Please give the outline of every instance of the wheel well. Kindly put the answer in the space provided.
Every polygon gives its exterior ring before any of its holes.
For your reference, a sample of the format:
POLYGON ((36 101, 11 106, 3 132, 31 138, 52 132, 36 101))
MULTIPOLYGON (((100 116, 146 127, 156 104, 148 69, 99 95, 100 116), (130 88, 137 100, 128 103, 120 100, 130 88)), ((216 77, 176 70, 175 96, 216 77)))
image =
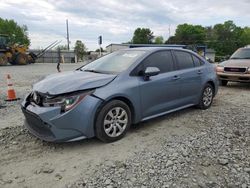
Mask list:
POLYGON ((132 124, 134 122, 135 114, 135 110, 133 105, 131 101, 125 97, 117 97, 113 98, 106 102, 109 102, 113 100, 119 100, 123 102, 127 105, 128 105, 128 106, 131 111, 131 116, 132 124))
MULTIPOLYGON (((119 97, 116 97, 112 98, 107 101, 104 101, 98 108, 97 113, 100 111, 104 105, 113 100, 119 100, 123 102, 127 105, 128 105, 128 106, 131 111, 131 117, 132 123, 134 122, 135 114, 135 110, 133 105, 131 101, 125 97, 117 96, 119 97)), ((96 113, 96 115, 95 120, 97 116, 97 115, 96 113)))
POLYGON ((133 123, 135 119, 135 110, 133 105, 131 101, 125 97, 115 97, 108 100, 109 101, 104 101, 98 108, 95 115, 94 124, 94 132, 96 132, 96 128, 95 123, 96 125, 97 116, 100 111, 103 107, 104 105, 113 100, 119 100, 123 102, 127 105, 128 105, 128 106, 131 111, 131 122, 133 123))

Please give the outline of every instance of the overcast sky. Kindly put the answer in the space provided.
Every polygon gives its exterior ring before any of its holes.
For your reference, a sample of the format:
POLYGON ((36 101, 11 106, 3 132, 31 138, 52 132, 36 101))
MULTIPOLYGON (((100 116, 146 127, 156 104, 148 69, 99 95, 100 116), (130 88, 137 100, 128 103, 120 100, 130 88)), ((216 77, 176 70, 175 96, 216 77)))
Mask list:
POLYGON ((169 25, 171 34, 173 35, 177 25, 183 23, 200 24, 204 26, 213 25, 217 23, 222 23, 227 20, 232 20, 239 26, 250 26, 250 0, 157 0, 72 0, 0 0, 0 17, 6 19, 13 19, 21 25, 26 24, 28 28, 31 41, 31 48, 41 48, 56 40, 62 40, 62 44, 66 44, 66 19, 69 19, 69 26, 71 46, 72 48, 76 40, 79 39, 83 41, 89 50, 93 50, 98 48, 97 39, 99 35, 103 35, 103 48, 112 43, 119 43, 131 40, 134 30, 138 27, 146 27, 151 29, 156 36, 161 35, 166 39, 169 37, 169 25))

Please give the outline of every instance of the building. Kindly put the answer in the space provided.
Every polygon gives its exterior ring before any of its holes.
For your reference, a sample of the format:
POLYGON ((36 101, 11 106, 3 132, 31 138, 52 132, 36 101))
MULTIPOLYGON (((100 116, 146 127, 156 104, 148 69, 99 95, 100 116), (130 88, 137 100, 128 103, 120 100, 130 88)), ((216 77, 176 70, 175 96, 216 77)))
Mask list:
POLYGON ((215 61, 215 50, 211 49, 206 49, 206 53, 205 54, 206 58, 212 60, 214 63, 215 61))

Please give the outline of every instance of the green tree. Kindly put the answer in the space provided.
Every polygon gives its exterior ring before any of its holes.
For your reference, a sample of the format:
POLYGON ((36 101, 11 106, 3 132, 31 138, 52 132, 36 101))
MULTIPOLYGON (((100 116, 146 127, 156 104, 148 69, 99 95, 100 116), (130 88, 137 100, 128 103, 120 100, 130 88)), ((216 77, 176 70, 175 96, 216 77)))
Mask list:
POLYGON ((75 44, 74 51, 77 56, 77 60, 83 60, 83 57, 86 53, 87 49, 85 45, 81 40, 77 40, 75 44))
POLYGON ((56 48, 56 50, 60 50, 58 49, 63 50, 68 50, 68 49, 67 45, 58 45, 56 48))
MULTIPOLYGON (((183 44, 187 45, 192 44, 203 44, 205 40, 206 35, 205 28, 200 25, 193 25, 185 23, 185 24, 178 25, 176 31, 174 38, 174 40, 176 43, 177 44, 183 44)), ((173 41, 173 38, 172 39, 173 41)))
POLYGON ((11 45, 12 45, 16 43, 22 45, 30 46, 30 40, 28 36, 28 29, 26 25, 20 26, 13 20, 9 20, 0 18, 0 34, 5 34, 9 36, 9 41, 11 45))
POLYGON ((250 27, 245 27, 243 30, 242 34, 240 38, 241 42, 242 40, 243 46, 248 45, 250 45, 250 27))
MULTIPOLYGON (((100 52, 100 49, 99 48, 94 51, 96 52, 100 52)), ((102 47, 101 48, 101 52, 106 52, 102 47)))
POLYGON ((137 28, 134 32, 133 38, 132 39, 132 43, 135 44, 151 44, 153 39, 154 38, 153 33, 149 28, 137 28))
POLYGON ((163 44, 164 42, 164 38, 161 36, 157 36, 156 38, 155 36, 154 43, 157 44, 163 44))
POLYGON ((175 35, 170 37, 165 43, 172 44, 179 44, 194 45, 201 44, 205 45, 209 48, 213 48, 216 52, 216 55, 219 56, 231 55, 235 50, 246 45, 250 44, 250 27, 241 28, 235 25, 234 22, 229 20, 221 24, 221 23, 217 24, 213 26, 203 27, 199 25, 184 24, 178 25, 176 31, 175 35))
POLYGON ((180 44, 180 42, 176 41, 176 37, 174 36, 170 36, 166 42, 165 40, 165 44, 180 44))
POLYGON ((222 56, 226 55, 230 55, 237 49, 245 44, 243 40, 242 41, 242 36, 244 39, 243 33, 244 35, 244 31, 242 28, 235 25, 234 22, 229 20, 229 21, 224 22, 223 24, 217 24, 213 27, 213 31, 211 37, 212 38, 208 38, 207 45, 212 48, 215 49, 217 55, 222 56))

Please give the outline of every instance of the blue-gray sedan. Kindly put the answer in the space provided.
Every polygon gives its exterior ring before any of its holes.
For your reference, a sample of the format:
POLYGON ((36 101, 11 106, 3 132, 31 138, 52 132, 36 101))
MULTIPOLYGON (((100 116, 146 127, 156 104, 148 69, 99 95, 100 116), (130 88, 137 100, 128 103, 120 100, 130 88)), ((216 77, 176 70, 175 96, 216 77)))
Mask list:
POLYGON ((94 61, 73 71, 54 74, 47 77, 33 86, 33 91, 26 97, 22 103, 22 110, 25 116, 25 125, 31 133, 43 140, 60 142, 67 141, 73 141, 96 136, 96 137, 105 142, 112 142, 122 138, 126 133, 130 125, 185 108, 192 106, 197 106, 202 109, 209 108, 218 89, 218 83, 214 66, 209 63, 203 58, 191 51, 177 48, 136 48, 117 51, 94 61))

